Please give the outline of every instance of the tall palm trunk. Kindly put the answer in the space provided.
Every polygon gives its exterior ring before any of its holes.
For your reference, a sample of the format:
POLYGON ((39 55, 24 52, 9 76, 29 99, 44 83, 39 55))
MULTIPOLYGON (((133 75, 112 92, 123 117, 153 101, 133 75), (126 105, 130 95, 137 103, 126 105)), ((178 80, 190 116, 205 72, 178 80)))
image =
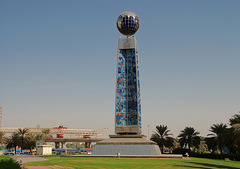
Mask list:
POLYGON ((23 129, 19 128, 18 131, 19 134, 21 139, 21 153, 23 148, 24 142, 24 136, 28 131, 29 130, 25 128, 23 129))
POLYGON ((21 152, 22 154, 23 142, 23 135, 21 138, 21 152))
POLYGON ((189 140, 188 145, 188 150, 190 153, 191 149, 191 142, 189 140))
POLYGON ((223 149, 222 151, 223 147, 221 142, 219 145, 219 146, 221 157, 222 160, 223 158, 223 149))

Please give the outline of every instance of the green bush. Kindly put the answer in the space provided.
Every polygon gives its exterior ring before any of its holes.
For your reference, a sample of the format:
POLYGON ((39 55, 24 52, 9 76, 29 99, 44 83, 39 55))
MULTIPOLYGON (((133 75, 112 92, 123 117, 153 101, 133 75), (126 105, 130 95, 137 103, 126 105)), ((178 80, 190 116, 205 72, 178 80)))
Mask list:
POLYGON ((187 152, 188 154, 189 152, 189 150, 187 149, 181 148, 177 148, 173 150, 173 154, 182 154, 185 158, 187 152))
POLYGON ((21 169, 20 164, 14 159, 8 156, 0 156, 0 169, 21 169))
MULTIPOLYGON (((192 157, 204 158, 213 159, 221 159, 221 155, 220 154, 212 153, 204 153, 202 154, 198 153, 192 152, 189 154, 191 158, 192 157)), ((234 154, 223 154, 223 158, 226 159, 224 158, 228 158, 233 161, 240 161, 240 157, 238 155, 234 154)))
MULTIPOLYGON (((189 157, 207 158, 210 159, 222 159, 221 154, 216 151, 217 152, 209 153, 210 152, 200 153, 192 152, 187 149, 181 148, 176 148, 178 149, 174 149, 173 154, 182 154, 184 158, 185 157, 187 152, 189 155, 189 157)), ((223 154, 223 159, 228 158, 233 161, 240 161, 240 156, 236 154, 223 154)))

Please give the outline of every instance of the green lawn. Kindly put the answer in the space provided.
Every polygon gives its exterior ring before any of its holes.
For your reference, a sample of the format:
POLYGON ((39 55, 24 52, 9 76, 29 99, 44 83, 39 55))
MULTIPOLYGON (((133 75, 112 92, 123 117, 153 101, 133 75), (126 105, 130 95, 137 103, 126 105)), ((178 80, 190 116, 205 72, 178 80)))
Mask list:
POLYGON ((215 160, 196 158, 191 159, 193 160, 179 159, 137 159, 131 158, 133 159, 123 158, 61 158, 58 156, 48 156, 44 158, 50 159, 46 161, 26 163, 23 165, 59 165, 72 167, 78 169, 84 168, 101 169, 109 168, 113 169, 119 169, 123 168, 130 169, 166 169, 188 169, 192 168, 197 169, 214 169, 218 168, 225 169, 240 169, 240 162, 228 161, 219 160, 215 160))

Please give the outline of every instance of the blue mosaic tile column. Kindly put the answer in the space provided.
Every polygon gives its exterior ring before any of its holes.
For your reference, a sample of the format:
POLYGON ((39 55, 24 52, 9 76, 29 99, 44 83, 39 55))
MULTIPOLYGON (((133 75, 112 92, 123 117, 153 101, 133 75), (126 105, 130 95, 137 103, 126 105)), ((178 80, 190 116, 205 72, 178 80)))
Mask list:
POLYGON ((141 108, 140 89, 139 72, 138 55, 135 49, 121 49, 119 50, 118 61, 117 75, 116 104, 116 126, 119 127, 136 126, 141 128, 141 108))

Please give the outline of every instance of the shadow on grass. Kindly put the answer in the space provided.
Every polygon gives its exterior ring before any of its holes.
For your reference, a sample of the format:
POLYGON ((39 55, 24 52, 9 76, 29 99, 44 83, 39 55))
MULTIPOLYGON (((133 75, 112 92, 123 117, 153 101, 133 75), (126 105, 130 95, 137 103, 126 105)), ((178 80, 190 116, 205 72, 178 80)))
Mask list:
POLYGON ((215 168, 230 169, 240 169, 240 167, 232 167, 220 164, 211 164, 196 162, 184 162, 188 164, 189 165, 173 165, 176 167, 183 167, 188 168, 203 169, 211 169, 215 168))
POLYGON ((200 167, 187 165, 173 165, 174 167, 178 167, 183 168, 181 167, 188 168, 201 169, 213 169, 208 167, 207 168, 205 167, 200 167))

